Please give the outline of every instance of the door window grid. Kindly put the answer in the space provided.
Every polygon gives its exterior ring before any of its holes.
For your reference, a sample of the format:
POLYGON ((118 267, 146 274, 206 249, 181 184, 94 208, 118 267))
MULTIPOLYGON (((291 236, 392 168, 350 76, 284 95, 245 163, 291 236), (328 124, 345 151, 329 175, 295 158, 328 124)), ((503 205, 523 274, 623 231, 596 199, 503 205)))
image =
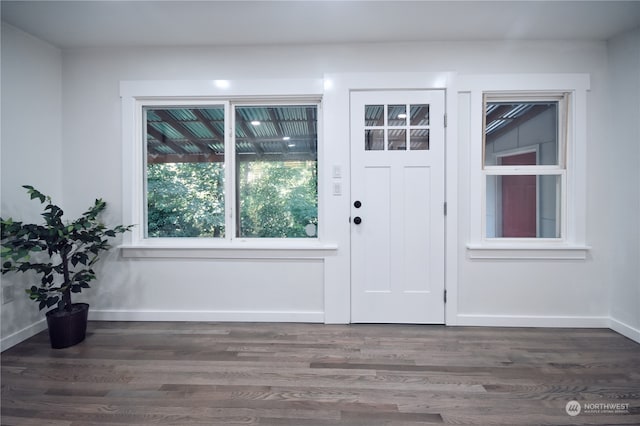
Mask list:
POLYGON ((365 105, 364 111, 365 119, 365 151, 418 151, 429 150, 429 104, 383 104, 381 105, 365 105))

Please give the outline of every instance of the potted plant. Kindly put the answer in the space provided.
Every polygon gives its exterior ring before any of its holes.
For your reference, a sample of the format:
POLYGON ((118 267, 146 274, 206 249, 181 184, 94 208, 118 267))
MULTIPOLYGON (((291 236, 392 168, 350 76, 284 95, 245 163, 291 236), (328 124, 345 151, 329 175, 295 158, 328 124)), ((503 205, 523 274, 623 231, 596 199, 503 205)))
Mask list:
POLYGON ((83 289, 90 288, 89 283, 97 277, 92 268, 99 258, 100 253, 109 249, 108 239, 130 230, 132 226, 119 225, 109 229, 97 217, 106 209, 106 202, 101 199, 96 199, 94 205, 72 222, 63 221, 63 210, 52 202, 50 197, 43 194, 32 186, 24 185, 32 199, 39 199, 42 204, 46 204, 43 211, 44 224, 28 224, 1 217, 2 273, 34 271, 40 278, 39 283, 25 290, 30 299, 38 303, 40 310, 57 306, 46 313, 51 345, 54 349, 72 346, 84 340, 86 332, 87 318, 89 305, 85 303, 72 303, 72 293, 80 293, 83 289))

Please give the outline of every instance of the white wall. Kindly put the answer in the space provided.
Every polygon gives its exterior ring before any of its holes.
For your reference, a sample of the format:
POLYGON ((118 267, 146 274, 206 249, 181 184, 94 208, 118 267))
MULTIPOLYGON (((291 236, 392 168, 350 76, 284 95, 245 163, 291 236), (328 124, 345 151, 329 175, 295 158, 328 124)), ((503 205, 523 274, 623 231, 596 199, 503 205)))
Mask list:
MULTIPOLYGON (((534 326, 537 317, 551 318, 551 322, 567 317, 599 320, 609 312, 606 303, 607 267, 602 257, 602 249, 611 232, 596 224, 605 222, 608 209, 603 208, 600 198, 606 194, 608 173, 601 159, 606 152, 602 142, 606 96, 606 47, 604 43, 543 42, 509 43, 478 42, 474 43, 426 43, 214 48, 90 49, 65 51, 63 56, 65 164, 74 164, 65 170, 63 180, 66 193, 73 194, 72 207, 78 211, 97 193, 111 204, 111 220, 121 218, 120 117, 119 82, 123 80, 188 80, 287 77, 320 78, 326 73, 381 71, 455 71, 461 73, 497 73, 584 72, 592 74, 588 150, 596 160, 589 161, 589 242, 594 248, 590 260, 574 262, 472 262, 467 260, 465 251, 469 214, 465 193, 460 194, 458 305, 467 322, 474 322, 473 316, 524 315, 534 326), (81 180, 74 178, 78 172, 87 177, 81 180), (104 172, 90 174, 97 169, 104 172)), ((198 268, 183 260, 162 260, 163 273, 150 274, 158 264, 146 260, 126 261, 112 256, 104 266, 100 292, 113 292, 124 295, 126 309, 160 313, 170 309, 179 285, 181 310, 194 306, 214 317, 217 310, 225 309, 227 300, 236 300, 232 308, 264 311, 283 309, 293 312, 312 312, 318 309, 331 310, 331 306, 341 301, 316 299, 325 277, 338 277, 342 286, 349 286, 349 272, 343 260, 348 257, 348 226, 340 225, 347 222, 349 198, 345 196, 324 200, 332 205, 328 215, 328 238, 340 244, 338 255, 325 265, 323 278, 319 268, 302 271, 285 262, 275 270, 289 278, 283 282, 280 275, 242 260, 229 265, 222 261, 198 268), (268 285, 275 295, 290 291, 292 285, 298 286, 288 306, 279 306, 270 298, 257 298, 250 289, 240 291, 235 276, 241 271, 248 273, 259 286, 268 285), (214 295, 208 301, 198 300, 204 285, 214 295), (203 268, 208 268, 217 278, 203 284, 203 268), (152 293, 154 297, 140 297, 152 293)), ((342 139, 323 140, 326 153, 324 168, 335 163, 348 167, 348 137, 346 133, 342 139)), ((95 310, 115 310, 118 303, 91 297, 95 310)), ((458 174, 461 182, 469 178, 462 167, 458 174)))
POLYGON ((609 113, 606 117, 609 121, 607 143, 608 149, 608 162, 611 166, 608 182, 610 183, 607 202, 615 216, 615 221, 621 225, 611 228, 611 249, 609 258, 610 272, 608 286, 610 293, 611 306, 610 313, 613 320, 612 328, 640 342, 640 192, 640 42, 640 28, 636 30, 616 37, 608 43, 611 100, 609 104, 609 113))
MULTIPOLYGON (((588 111, 588 200, 587 241, 592 248, 586 261, 472 261, 466 257, 470 218, 480 212, 469 211, 468 146, 458 145, 458 198, 449 201, 452 211, 458 211, 458 240, 448 242, 457 246, 457 280, 446 283, 457 297, 449 302, 457 305, 457 317, 453 322, 470 324, 607 326, 608 298, 612 275, 609 254, 618 221, 610 221, 610 206, 604 203, 614 182, 612 172, 618 165, 607 130, 607 52, 605 42, 454 42, 305 46, 193 48, 79 49, 62 52, 62 156, 47 156, 59 160, 67 211, 77 215, 98 195, 108 201, 107 223, 122 222, 121 113, 119 86, 122 80, 190 80, 299 77, 320 79, 325 73, 405 71, 454 71, 462 74, 505 73, 589 73, 591 77, 588 111)), ((124 259, 114 250, 100 266, 96 288, 80 297, 92 304, 93 317, 107 319, 320 319, 326 311, 325 321, 349 321, 343 291, 329 291, 326 300, 322 297, 328 285, 345 289, 349 287, 349 196, 346 190, 343 196, 325 199, 328 240, 338 243, 339 251, 325 259, 238 260, 124 259)), ((325 176, 330 176, 330 165, 343 165, 344 183, 349 183, 348 134, 323 140, 325 155, 324 162, 325 176)), ((13 173, 5 172, 4 162, 19 163, 21 156, 14 141, 3 159, 3 187, 23 183, 13 173)), ((449 104, 449 123, 455 123, 458 107, 449 104)), ((50 149, 50 140, 37 139, 38 149, 50 149)), ((48 90, 60 87, 52 81, 48 90)), ((41 165, 36 173, 43 174, 41 165)))
MULTIPOLYGON (((55 202, 62 202, 62 149, 61 128, 62 124, 61 103, 61 54, 58 49, 8 25, 3 23, 1 46, 1 100, 1 165, 2 189, 1 211, 2 217, 12 217, 17 220, 35 221, 39 219, 40 207, 39 201, 31 201, 21 185, 30 184, 53 197, 55 202)), ((2 349, 44 326, 40 322, 44 316, 38 310, 38 306, 27 298, 24 292, 25 276, 5 275, 2 279, 2 287, 14 286, 14 301, 1 306, 1 317, 2 349)))

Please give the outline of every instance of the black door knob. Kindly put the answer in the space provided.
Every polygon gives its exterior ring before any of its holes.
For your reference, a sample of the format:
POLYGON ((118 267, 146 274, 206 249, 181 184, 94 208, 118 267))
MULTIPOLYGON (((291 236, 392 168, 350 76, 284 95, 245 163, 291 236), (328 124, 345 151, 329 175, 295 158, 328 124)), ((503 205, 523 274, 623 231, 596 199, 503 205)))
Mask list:
POLYGON ((362 203, 358 200, 354 202, 354 207, 356 208, 360 208, 362 205, 362 203))
POLYGON ((356 216, 353 220, 356 225, 359 225, 362 221, 362 219, 360 217, 356 216))

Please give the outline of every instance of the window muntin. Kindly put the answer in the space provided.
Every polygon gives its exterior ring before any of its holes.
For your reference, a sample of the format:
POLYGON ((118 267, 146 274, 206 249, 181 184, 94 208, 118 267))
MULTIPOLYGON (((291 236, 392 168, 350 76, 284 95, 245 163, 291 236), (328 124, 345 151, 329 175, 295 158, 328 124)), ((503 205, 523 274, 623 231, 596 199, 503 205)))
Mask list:
POLYGON ((154 101, 152 105, 142 106, 142 111, 145 146, 144 191, 145 197, 144 238, 183 237, 201 237, 231 240, 236 237, 247 238, 317 238, 318 212, 317 155, 318 104, 233 105, 228 102, 194 106, 173 106, 154 101), (234 121, 229 119, 226 110, 235 111, 234 121), (227 135, 233 135, 233 141, 226 141, 227 135))
POLYGON ((565 237, 565 224, 563 219, 565 207, 566 166, 565 161, 568 94, 557 94, 516 97, 502 94, 485 94, 484 101, 483 155, 484 195, 484 238, 489 239, 543 239, 558 240, 565 237))

